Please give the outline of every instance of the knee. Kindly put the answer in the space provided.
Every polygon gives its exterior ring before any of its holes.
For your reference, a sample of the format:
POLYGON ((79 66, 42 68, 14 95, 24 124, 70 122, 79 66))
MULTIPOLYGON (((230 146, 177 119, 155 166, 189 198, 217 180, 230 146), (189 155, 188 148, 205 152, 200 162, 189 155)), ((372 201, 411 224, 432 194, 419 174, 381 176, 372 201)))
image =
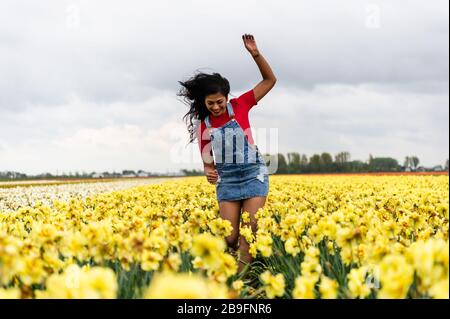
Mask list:
POLYGON ((232 248, 235 249, 237 248, 238 240, 238 234, 233 234, 227 237, 226 238, 227 245, 232 248))

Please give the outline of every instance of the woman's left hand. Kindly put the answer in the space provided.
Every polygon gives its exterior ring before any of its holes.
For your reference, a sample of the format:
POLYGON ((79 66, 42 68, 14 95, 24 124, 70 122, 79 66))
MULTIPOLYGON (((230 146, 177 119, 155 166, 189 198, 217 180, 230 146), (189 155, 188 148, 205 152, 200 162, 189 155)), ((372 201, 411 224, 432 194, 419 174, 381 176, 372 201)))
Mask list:
POLYGON ((259 51, 256 45, 255 39, 254 39, 253 35, 249 34, 244 34, 242 37, 245 47, 252 55, 253 56, 259 53, 259 51))

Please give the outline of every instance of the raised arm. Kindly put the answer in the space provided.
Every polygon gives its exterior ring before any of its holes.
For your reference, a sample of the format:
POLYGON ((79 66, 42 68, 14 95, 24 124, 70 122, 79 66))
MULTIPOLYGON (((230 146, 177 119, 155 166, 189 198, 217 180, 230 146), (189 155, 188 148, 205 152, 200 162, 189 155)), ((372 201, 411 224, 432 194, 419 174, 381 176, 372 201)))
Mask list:
POLYGON ((244 34, 242 37, 245 47, 250 53, 254 59, 264 79, 253 88, 254 93, 256 102, 260 100, 272 89, 275 84, 277 80, 275 76, 268 63, 259 51, 256 45, 253 35, 248 34, 244 34))

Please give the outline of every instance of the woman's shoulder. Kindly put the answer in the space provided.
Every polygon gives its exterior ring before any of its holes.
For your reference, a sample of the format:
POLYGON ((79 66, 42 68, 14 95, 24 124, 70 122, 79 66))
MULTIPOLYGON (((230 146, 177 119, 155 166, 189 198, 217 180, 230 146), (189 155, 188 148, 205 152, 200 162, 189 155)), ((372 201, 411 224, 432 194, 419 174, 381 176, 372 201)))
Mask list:
POLYGON ((257 105, 254 94, 253 89, 251 89, 241 94, 239 97, 230 99, 230 102, 233 107, 233 109, 239 109, 248 111, 249 110, 255 105, 257 105))

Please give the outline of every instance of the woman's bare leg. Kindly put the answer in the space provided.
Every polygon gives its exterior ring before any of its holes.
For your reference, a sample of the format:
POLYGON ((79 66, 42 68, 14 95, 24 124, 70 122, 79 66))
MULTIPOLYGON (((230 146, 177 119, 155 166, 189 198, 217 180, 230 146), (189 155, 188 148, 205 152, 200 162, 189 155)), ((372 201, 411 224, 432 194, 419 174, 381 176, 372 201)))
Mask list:
POLYGON ((241 201, 219 201, 219 207, 221 218, 225 219, 230 221, 233 228, 230 236, 226 237, 226 241, 229 247, 237 251, 238 240, 239 234, 239 227, 241 207, 241 201))
MULTIPOLYGON (((252 198, 244 199, 242 206, 242 211, 246 211, 250 214, 250 225, 252 230, 255 235, 257 228, 256 212, 257 212, 259 208, 263 208, 265 204, 266 197, 254 197, 252 198)), ((249 252, 249 245, 243 236, 240 236, 239 244, 240 258, 239 263, 238 272, 241 272, 244 267, 249 263, 252 262, 253 258, 249 252)), ((243 226, 249 225, 249 224, 243 223, 243 226)))

